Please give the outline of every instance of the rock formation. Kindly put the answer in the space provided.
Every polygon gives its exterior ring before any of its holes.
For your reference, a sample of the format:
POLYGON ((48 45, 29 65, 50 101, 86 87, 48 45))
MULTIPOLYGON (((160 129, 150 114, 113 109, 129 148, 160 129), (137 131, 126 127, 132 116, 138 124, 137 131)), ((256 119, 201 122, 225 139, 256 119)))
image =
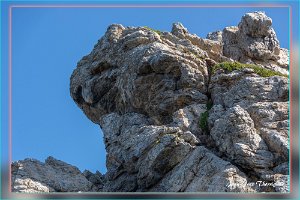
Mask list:
POLYGON ((288 192, 288 163, 289 159, 288 128, 288 50, 281 48, 272 27, 272 20, 262 12, 246 13, 237 27, 227 27, 222 31, 210 33, 206 40, 191 33, 180 23, 173 24, 172 32, 162 32, 146 27, 124 27, 119 24, 110 25, 105 34, 94 47, 91 53, 80 60, 70 79, 70 92, 73 99, 91 121, 100 125, 103 132, 107 156, 106 164, 107 172, 103 178, 101 174, 82 173, 75 168, 65 164, 42 163, 32 160, 20 161, 12 164, 13 170, 13 189, 18 192, 87 191, 124 192, 288 192), (64 183, 55 178, 57 174, 64 177, 64 183), (260 182, 270 183, 263 187, 260 182))
POLYGON ((104 179, 103 175, 99 171, 94 174, 86 170, 82 174, 78 168, 56 159, 52 157, 48 157, 44 163, 34 159, 26 159, 22 161, 14 162, 11 164, 12 170, 12 192, 35 193, 60 192, 94 192, 99 191, 103 188, 104 179))

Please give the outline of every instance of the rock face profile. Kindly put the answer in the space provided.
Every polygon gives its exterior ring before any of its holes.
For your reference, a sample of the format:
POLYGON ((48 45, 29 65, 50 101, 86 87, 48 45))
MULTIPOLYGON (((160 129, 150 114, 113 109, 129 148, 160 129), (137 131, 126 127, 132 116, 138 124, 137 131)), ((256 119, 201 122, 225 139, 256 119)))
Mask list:
POLYGON ((222 31, 211 32, 205 40, 191 33, 180 23, 174 23, 171 32, 163 32, 146 27, 124 27, 119 24, 110 25, 105 34, 94 47, 91 53, 80 60, 70 79, 70 93, 74 101, 90 120, 101 127, 107 155, 106 164, 108 172, 104 175, 85 171, 81 173, 77 168, 49 157, 44 164, 35 160, 26 159, 12 164, 12 187, 15 192, 131 192, 237 192, 241 193, 256 192, 289 192, 289 152, 288 135, 289 125, 288 50, 281 48, 272 25, 272 20, 262 12, 246 13, 237 27, 227 27, 222 31))

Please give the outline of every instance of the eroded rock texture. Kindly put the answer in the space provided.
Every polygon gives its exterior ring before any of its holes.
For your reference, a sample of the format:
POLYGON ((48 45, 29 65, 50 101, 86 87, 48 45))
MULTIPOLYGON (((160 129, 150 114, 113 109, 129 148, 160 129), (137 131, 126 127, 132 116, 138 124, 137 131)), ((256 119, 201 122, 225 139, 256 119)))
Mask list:
MULTIPOLYGON (((262 12, 246 13, 237 27, 228 27, 221 31, 210 33, 206 40, 191 33, 180 23, 174 23, 171 32, 160 32, 144 27, 124 27, 119 24, 110 25, 105 34, 94 47, 91 53, 80 60, 70 79, 70 92, 73 99, 91 121, 100 125, 103 131, 103 137, 107 153, 107 171, 104 182, 98 182, 102 187, 96 191, 115 192, 274 192, 288 192, 288 154, 289 150, 288 139, 288 79, 288 50, 280 48, 275 32, 272 28, 272 20, 262 12), (220 69, 212 70, 215 64, 227 61, 255 64, 262 68, 280 72, 281 76, 260 77, 253 69, 246 68, 232 71, 220 69), (266 181, 276 185, 266 187, 257 185, 255 181, 266 181)), ((87 177, 87 185, 80 191, 87 191, 96 184, 87 177)))
POLYGON ((223 42, 223 55, 229 58, 239 61, 243 63, 252 63, 261 64, 265 67, 282 73, 287 74, 286 70, 288 66, 288 50, 281 48, 275 32, 273 28, 271 27, 272 23, 272 19, 263 12, 256 12, 252 13, 247 13, 242 17, 241 21, 237 26, 227 27, 222 31, 218 31, 208 34, 207 38, 223 42))
POLYGON ((86 170, 85 172, 81 173, 81 171, 76 167, 56 159, 52 157, 48 157, 44 163, 34 159, 26 159, 22 161, 13 162, 11 166, 12 172, 12 192, 33 193, 61 192, 92 192, 101 191, 103 187, 104 180, 102 179, 104 178, 102 174, 98 172, 94 174, 86 170))

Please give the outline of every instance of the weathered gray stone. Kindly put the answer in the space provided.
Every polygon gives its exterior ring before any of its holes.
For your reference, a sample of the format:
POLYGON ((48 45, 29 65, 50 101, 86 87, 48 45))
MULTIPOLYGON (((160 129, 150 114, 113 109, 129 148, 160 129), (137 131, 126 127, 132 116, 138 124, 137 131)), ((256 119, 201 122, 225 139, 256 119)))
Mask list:
POLYGON ((210 133, 215 142, 219 151, 223 152, 228 159, 245 169, 252 171, 260 178, 267 173, 275 174, 270 170, 275 166, 287 161, 289 149, 288 140, 288 82, 287 78, 280 76, 265 77, 265 78, 257 76, 254 71, 248 70, 233 71, 227 74, 220 71, 212 75, 209 88, 214 106, 210 111, 209 120, 210 133))
MULTIPOLYGON (((225 56, 244 63, 253 63, 258 64, 262 63, 263 66, 271 67, 275 68, 279 65, 281 67, 287 67, 288 63, 288 53, 286 49, 280 48, 278 39, 274 30, 271 26, 272 22, 271 18, 267 17, 264 12, 254 12, 252 13, 247 13, 242 17, 241 21, 238 25, 238 27, 226 27, 222 32, 223 52, 225 56), (275 63, 272 65, 268 64, 268 62, 275 63)), ((277 67, 276 71, 286 72, 285 70, 281 70, 277 67)))
POLYGON ((19 161, 12 163, 12 192, 31 193, 63 192, 77 192, 100 191, 93 188, 93 183, 87 180, 85 176, 81 173, 79 169, 73 166, 59 160, 57 160, 52 157, 48 157, 44 163, 37 160, 31 159, 26 159, 22 161, 19 161))
POLYGON ((287 162, 283 163, 279 165, 274 168, 273 167, 273 171, 277 174, 279 174, 288 175, 289 173, 289 166, 287 162))
POLYGON ((172 113, 185 105, 193 103, 204 103, 208 100, 205 94, 208 79, 208 75, 205 62, 198 58, 195 58, 192 52, 186 47, 182 50, 170 46, 160 38, 168 39, 150 30, 141 27, 139 28, 118 29, 122 34, 118 33, 114 43, 109 44, 107 37, 113 37, 115 33, 111 33, 110 27, 104 37, 99 41, 90 55, 85 58, 87 61, 83 63, 79 61, 77 69, 74 72, 71 78, 71 94, 73 98, 93 122, 99 123, 99 117, 105 114, 116 111, 127 112, 139 112, 143 110, 144 114, 151 115, 157 124, 164 124, 170 122, 172 113), (138 39, 146 37, 146 41, 138 39), (187 50, 187 54, 182 52, 187 50), (106 103, 113 99, 110 103, 106 103))
POLYGON ((237 105, 227 110, 222 117, 216 120, 212 129, 210 133, 215 141, 221 152, 225 153, 228 158, 235 163, 248 169, 263 168, 269 168, 273 166, 273 155, 268 150, 267 146, 263 140, 256 131, 254 127, 254 123, 250 116, 244 109, 237 105))
POLYGON ((214 31, 216 32, 212 32, 208 33, 206 38, 212 40, 217 41, 221 43, 222 43, 222 31, 214 31))
POLYGON ((254 71, 248 70, 243 70, 241 71, 234 71, 230 73, 226 73, 218 72, 214 74, 211 78, 209 89, 211 93, 211 96, 215 105, 219 104, 227 108, 231 107, 236 104, 246 107, 256 102, 284 101, 288 101, 288 80, 286 77, 278 76, 274 76, 263 78, 256 75, 254 71))
POLYGON ((202 146, 198 146, 181 162, 161 180, 159 184, 153 187, 150 191, 169 192, 196 192, 194 191, 203 192, 249 192, 252 190, 247 185, 247 179, 245 175, 239 169, 232 165, 228 162, 221 159, 216 156, 211 152, 202 146))
POLYGON ((103 186, 105 183, 105 179, 103 175, 98 171, 97 170, 95 174, 89 171, 90 170, 86 170, 82 173, 86 178, 86 179, 92 183, 93 185, 91 191, 102 191, 103 187, 103 186))
POLYGON ((122 116, 114 113, 102 117, 101 122, 105 136, 105 141, 107 153, 107 165, 108 171, 106 175, 108 184, 104 186, 104 191, 119 191, 122 183, 126 185, 126 189, 122 188, 121 191, 133 191, 144 188, 143 191, 156 183, 160 179, 189 153, 197 141, 195 136, 191 133, 183 132, 177 127, 156 126, 150 125, 145 116, 134 113, 129 113, 122 116), (111 130, 108 132, 104 132, 107 130, 111 130))
POLYGON ((287 49, 281 48, 280 49, 279 56, 279 60, 277 60, 277 65, 281 66, 282 67, 286 67, 286 69, 289 65, 289 51, 287 49))
POLYGON ((106 152, 107 173, 103 175, 98 172, 94 174, 88 171, 80 172, 77 168, 52 158, 48 158, 45 164, 37 161, 21 161, 13 164, 13 189, 18 192, 93 191, 118 192, 288 192, 288 155, 289 151, 288 138, 288 79, 283 76, 262 77, 251 68, 230 71, 222 69, 214 70, 215 65, 224 61, 256 64, 261 67, 288 75, 288 50, 280 48, 275 32, 272 27, 272 20, 262 12, 245 13, 238 26, 227 27, 222 31, 212 32, 204 39, 192 34, 180 23, 174 23, 171 32, 161 32, 145 27, 125 27, 119 24, 112 24, 90 53, 80 60, 70 79, 70 93, 72 98, 89 119, 102 127, 106 152), (267 181, 276 185, 264 187, 248 184, 258 180, 267 181))
POLYGON ((205 104, 192 104, 194 105, 187 106, 181 109, 180 109, 173 114, 173 121, 174 125, 179 127, 184 131, 189 131, 194 134, 198 136, 202 134, 202 131, 200 127, 199 126, 199 121, 200 115, 206 111, 207 109, 205 104))
POLYGON ((267 144, 269 148, 269 150, 273 152, 277 157, 277 162, 284 162, 288 160, 289 149, 288 138, 288 127, 289 129, 288 120, 288 102, 260 102, 251 105, 248 109, 249 114, 250 114, 252 119, 254 120, 256 129, 267 144))
MULTIPOLYGON (((227 172, 217 176, 223 178, 218 184, 213 180, 221 180, 214 177, 202 175, 202 180, 193 174, 179 179, 182 185, 189 179, 189 186, 169 184, 171 180, 175 181, 180 174, 188 173, 186 160, 193 154, 195 160, 199 159, 195 145, 204 145, 212 151, 205 150, 202 156, 211 158, 211 153, 230 161, 258 178, 262 178, 267 174, 275 174, 272 169, 286 160, 287 149, 286 118, 287 107, 282 107, 288 99, 288 79, 280 76, 263 78, 257 75, 253 69, 245 69, 228 73, 220 70, 213 74, 208 74, 216 63, 235 60, 247 63, 258 64, 262 67, 287 74, 287 51, 280 48, 270 19, 262 11, 244 15, 238 26, 226 28, 222 31, 209 34, 207 39, 203 39, 189 32, 181 23, 174 23, 171 33, 155 31, 145 27, 124 27, 120 25, 112 25, 90 54, 79 63, 71 78, 71 96, 88 117, 102 127, 107 153, 107 169, 105 191, 246 191, 246 181, 236 180, 241 187, 230 189, 226 188, 224 183, 237 184, 229 181, 230 177, 227 172), (199 121, 208 111, 206 105, 211 97, 214 107, 209 111, 208 134, 200 128, 199 121), (275 104, 279 102, 282 110, 276 108, 270 110, 270 106, 275 104), (212 185, 207 187, 199 183, 204 180, 212 185), (266 115, 259 114, 256 110, 262 110, 266 115)), ((213 165, 220 165, 219 169, 224 169, 222 158, 214 159, 213 165)), ((200 165, 199 170, 207 173, 205 165, 200 165)), ((238 176, 243 177, 242 173, 235 169, 238 176)))
POLYGON ((251 13, 247 13, 242 17, 241 21, 238 26, 240 31, 246 35, 252 36, 253 37, 257 37, 268 36, 272 24, 272 20, 270 17, 266 16, 264 12, 255 12, 251 13))

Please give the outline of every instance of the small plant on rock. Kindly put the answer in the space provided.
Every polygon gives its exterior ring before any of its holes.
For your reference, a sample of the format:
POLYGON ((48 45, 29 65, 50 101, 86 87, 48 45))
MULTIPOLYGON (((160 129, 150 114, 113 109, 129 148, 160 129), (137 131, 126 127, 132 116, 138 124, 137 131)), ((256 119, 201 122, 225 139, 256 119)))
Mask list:
POLYGON ((162 32, 158 30, 151 28, 147 26, 142 27, 145 28, 151 31, 155 32, 159 35, 162 35, 162 32))
POLYGON ((202 130, 206 132, 210 131, 209 130, 208 125, 208 118, 209 114, 208 111, 203 112, 205 113, 201 113, 200 118, 199 125, 202 130))
POLYGON ((199 123, 200 128, 207 133, 209 132, 208 121, 209 114, 209 110, 212 108, 213 104, 211 100, 209 100, 206 105, 206 109, 207 109, 205 112, 201 113, 199 123))
POLYGON ((287 77, 287 75, 267 69, 264 68, 257 65, 251 64, 244 64, 237 62, 221 62, 223 63, 216 64, 212 69, 212 74, 214 74, 218 69, 222 69, 228 72, 231 72, 235 70, 240 70, 245 68, 249 68, 254 70, 254 72, 260 76, 264 77, 277 76, 275 75, 280 76, 287 77))

